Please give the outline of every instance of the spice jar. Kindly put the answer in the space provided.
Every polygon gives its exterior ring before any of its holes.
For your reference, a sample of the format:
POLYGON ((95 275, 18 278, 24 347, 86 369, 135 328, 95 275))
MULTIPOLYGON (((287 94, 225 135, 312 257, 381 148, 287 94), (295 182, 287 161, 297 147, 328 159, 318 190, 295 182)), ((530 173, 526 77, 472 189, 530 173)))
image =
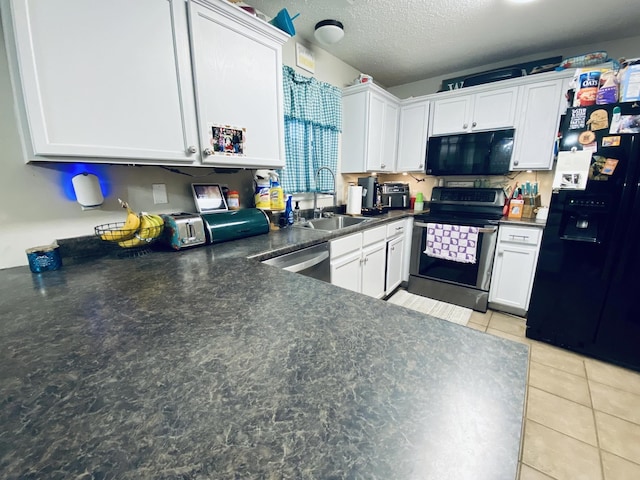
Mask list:
POLYGON ((229 210, 238 210, 240 207, 239 192, 234 190, 230 190, 232 191, 229 191, 227 200, 228 202, 228 206, 229 210))

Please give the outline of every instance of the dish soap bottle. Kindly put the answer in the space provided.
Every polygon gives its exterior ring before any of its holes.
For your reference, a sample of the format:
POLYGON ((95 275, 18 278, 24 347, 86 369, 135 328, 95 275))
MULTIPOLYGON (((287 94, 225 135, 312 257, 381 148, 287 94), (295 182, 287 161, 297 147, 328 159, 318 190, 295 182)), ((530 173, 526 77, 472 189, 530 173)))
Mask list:
POLYGON ((285 211, 284 215, 286 220, 286 224, 291 226, 294 222, 294 215, 292 207, 292 196, 290 195, 289 194, 286 203, 285 211))
POLYGON ((293 214, 293 219, 294 223, 299 223, 300 221, 300 212, 299 201, 296 201, 296 202, 293 214))

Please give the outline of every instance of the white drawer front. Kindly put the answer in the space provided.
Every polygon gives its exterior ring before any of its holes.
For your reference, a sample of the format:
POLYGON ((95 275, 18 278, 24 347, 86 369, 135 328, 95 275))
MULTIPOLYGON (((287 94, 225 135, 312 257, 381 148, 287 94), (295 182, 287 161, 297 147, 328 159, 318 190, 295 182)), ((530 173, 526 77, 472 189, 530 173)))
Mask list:
POLYGON ((380 226, 366 230, 363 233, 363 240, 362 245, 365 246, 370 245, 377 242, 386 240, 386 232, 387 230, 385 225, 380 226))
POLYGON ((505 242, 528 245, 538 245, 542 234, 542 229, 535 227, 526 227, 507 225, 501 225, 499 228, 499 242, 505 242))
POLYGON ((333 240, 331 240, 330 244, 331 260, 341 256, 357 250, 360 250, 362 246, 362 237, 363 233, 358 233, 346 236, 333 240))
POLYGON ((387 225, 387 229, 386 234, 387 239, 390 239, 396 236, 404 234, 406 230, 406 223, 404 219, 400 221, 394 222, 387 225))

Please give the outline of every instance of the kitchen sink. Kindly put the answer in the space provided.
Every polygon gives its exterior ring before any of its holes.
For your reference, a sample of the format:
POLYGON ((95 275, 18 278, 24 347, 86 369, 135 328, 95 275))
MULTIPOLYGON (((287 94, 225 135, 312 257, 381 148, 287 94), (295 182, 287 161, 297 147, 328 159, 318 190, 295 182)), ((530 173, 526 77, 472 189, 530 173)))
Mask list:
POLYGON ((332 232, 363 223, 371 221, 373 219, 367 218, 355 217, 339 215, 327 218, 313 219, 293 226, 301 228, 309 228, 323 231, 332 232))

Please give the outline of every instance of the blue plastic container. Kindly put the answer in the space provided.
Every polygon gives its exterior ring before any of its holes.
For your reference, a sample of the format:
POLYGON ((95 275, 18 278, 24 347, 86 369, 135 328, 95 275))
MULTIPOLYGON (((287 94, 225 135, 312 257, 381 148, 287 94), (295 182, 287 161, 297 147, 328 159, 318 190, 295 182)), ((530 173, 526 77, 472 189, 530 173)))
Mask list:
POLYGON ((53 245, 48 245, 31 248, 26 250, 28 260, 30 269, 33 273, 39 273, 52 270, 58 270, 62 265, 61 257, 58 249, 58 245, 52 244, 53 245))

